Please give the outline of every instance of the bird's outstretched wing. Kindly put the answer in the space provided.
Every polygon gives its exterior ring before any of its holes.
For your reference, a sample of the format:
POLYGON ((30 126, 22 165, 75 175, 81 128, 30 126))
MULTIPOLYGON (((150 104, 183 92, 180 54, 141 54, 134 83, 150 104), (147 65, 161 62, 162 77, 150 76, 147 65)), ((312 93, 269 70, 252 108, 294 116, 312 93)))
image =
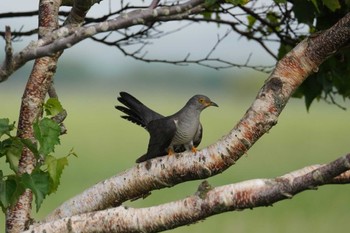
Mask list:
POLYGON ((149 122, 161 118, 165 117, 164 116, 152 110, 146 106, 140 101, 128 93, 124 92, 120 92, 120 97, 118 97, 118 101, 124 105, 125 106, 115 106, 115 108, 121 111, 127 115, 121 116, 121 117, 134 123, 146 128, 149 122))
POLYGON ((163 117, 163 118, 151 121, 148 125, 147 129, 150 134, 150 138, 147 153, 136 160, 137 164, 138 163, 157 157, 163 156, 167 154, 167 150, 170 144, 176 133, 176 125, 173 118, 169 117, 163 117))

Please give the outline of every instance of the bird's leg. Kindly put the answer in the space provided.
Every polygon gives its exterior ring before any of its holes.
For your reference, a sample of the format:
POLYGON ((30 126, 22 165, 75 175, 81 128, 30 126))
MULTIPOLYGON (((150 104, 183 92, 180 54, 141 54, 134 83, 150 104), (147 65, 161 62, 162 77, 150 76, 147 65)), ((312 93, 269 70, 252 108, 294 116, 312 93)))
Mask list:
POLYGON ((170 155, 174 154, 174 149, 170 146, 168 149, 168 155, 170 155))
POLYGON ((196 147, 194 146, 192 146, 191 149, 192 152, 195 153, 198 151, 196 147))
POLYGON ((189 145, 186 146, 188 147, 187 150, 191 150, 194 154, 195 153, 197 152, 197 148, 193 145, 193 141, 192 140, 189 144, 189 145))

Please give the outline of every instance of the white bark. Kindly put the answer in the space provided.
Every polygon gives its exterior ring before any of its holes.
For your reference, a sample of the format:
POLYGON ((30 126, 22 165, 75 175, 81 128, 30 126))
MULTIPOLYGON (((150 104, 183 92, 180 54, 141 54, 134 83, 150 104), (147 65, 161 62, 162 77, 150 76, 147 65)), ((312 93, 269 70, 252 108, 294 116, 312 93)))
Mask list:
POLYGON ((31 227, 26 233, 36 233, 43 232, 50 233, 79 232, 89 233, 90 232, 156 232, 194 223, 207 217, 229 211, 248 209, 263 206, 269 206, 276 202, 287 198, 291 198, 296 194, 304 190, 313 189, 317 186, 337 182, 337 179, 332 178, 343 173, 342 183, 350 182, 350 178, 348 169, 350 169, 350 154, 338 159, 326 165, 313 165, 284 175, 273 179, 256 179, 214 188, 209 185, 206 181, 202 182, 195 194, 184 199, 160 205, 147 208, 129 208, 124 206, 63 218, 31 227))

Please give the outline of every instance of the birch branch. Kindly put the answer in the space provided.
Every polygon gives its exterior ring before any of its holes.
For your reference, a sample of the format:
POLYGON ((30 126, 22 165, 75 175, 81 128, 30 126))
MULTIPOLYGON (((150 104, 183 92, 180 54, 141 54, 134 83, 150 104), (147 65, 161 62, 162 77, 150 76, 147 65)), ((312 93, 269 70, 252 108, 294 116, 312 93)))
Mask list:
POLYGON ((157 232, 174 228, 193 223, 213 215, 219 214, 224 212, 256 208, 262 206, 269 206, 279 201, 291 198, 295 195, 303 191, 315 188, 322 185, 335 183, 338 175, 342 176, 344 182, 346 177, 348 184, 350 181, 349 173, 350 165, 350 153, 326 165, 313 165, 284 175, 273 179, 256 179, 219 187, 215 188, 211 187, 206 181, 202 182, 195 194, 184 199, 148 208, 130 208, 122 206, 101 211, 78 215, 31 227, 28 233, 45 232, 83 232, 87 233, 92 232, 157 232))
POLYGON ((157 158, 138 164, 134 167, 111 178, 97 184, 64 203, 45 218, 43 222, 51 221, 62 218, 89 212, 105 209, 111 206, 117 206, 127 200, 138 198, 148 194, 153 190, 172 186, 186 181, 206 178, 222 172, 235 163, 258 139, 272 128, 277 122, 278 117, 292 94, 303 81, 313 72, 317 70, 320 64, 348 41, 350 37, 350 12, 331 28, 318 35, 305 39, 282 59, 277 64, 275 69, 259 92, 255 100, 242 118, 232 130, 220 140, 195 154, 188 152, 171 156, 157 158))
POLYGON ((102 32, 110 31, 114 31, 119 29, 126 28, 136 25, 145 25, 153 22, 163 17, 169 17, 175 15, 191 14, 192 13, 191 9, 204 4, 204 0, 190 0, 184 3, 172 6, 159 7, 155 9, 150 8, 134 10, 120 15, 114 19, 109 20, 89 26, 83 27, 78 27, 70 25, 65 26, 49 34, 35 42, 30 43, 28 46, 18 53, 14 54, 11 65, 12 69, 8 69, 4 61, 0 67, 0 82, 5 81, 11 74, 22 66, 27 62, 31 60, 45 56, 50 56, 55 53, 66 49, 87 38, 102 32))

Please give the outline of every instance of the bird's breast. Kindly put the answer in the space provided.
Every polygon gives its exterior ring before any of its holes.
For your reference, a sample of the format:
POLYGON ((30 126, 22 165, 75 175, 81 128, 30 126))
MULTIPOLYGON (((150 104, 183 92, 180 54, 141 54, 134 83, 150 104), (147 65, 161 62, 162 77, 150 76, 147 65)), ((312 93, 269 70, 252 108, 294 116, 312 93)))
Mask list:
POLYGON ((176 126, 176 132, 171 144, 173 145, 177 145, 186 144, 192 141, 198 129, 199 125, 199 119, 192 118, 190 119, 185 118, 181 120, 175 118, 174 122, 176 126))

